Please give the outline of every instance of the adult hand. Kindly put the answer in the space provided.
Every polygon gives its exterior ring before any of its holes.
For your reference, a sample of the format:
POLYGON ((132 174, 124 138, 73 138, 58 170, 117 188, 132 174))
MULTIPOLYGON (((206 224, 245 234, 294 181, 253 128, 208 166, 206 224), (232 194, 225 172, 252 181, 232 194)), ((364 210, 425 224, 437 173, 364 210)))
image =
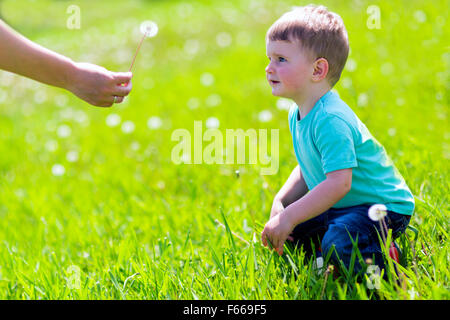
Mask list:
POLYGON ((112 72, 98 65, 87 63, 74 63, 75 67, 73 73, 71 73, 67 82, 66 88, 81 99, 93 105, 101 107, 109 107, 116 103, 121 103, 130 92, 132 88, 131 80, 132 76, 132 72, 112 72))

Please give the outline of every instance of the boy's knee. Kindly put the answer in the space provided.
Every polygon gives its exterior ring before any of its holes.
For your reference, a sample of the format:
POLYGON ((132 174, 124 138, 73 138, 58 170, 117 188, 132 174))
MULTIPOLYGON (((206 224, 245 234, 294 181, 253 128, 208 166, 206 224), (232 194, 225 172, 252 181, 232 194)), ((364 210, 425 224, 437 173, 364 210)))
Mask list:
POLYGON ((328 230, 325 234, 322 240, 321 245, 323 256, 326 257, 330 256, 331 260, 336 264, 339 264, 339 259, 348 267, 351 258, 352 252, 355 248, 361 249, 366 248, 368 244, 365 240, 366 236, 353 230, 349 230, 348 226, 341 224, 334 224, 330 225, 328 230))

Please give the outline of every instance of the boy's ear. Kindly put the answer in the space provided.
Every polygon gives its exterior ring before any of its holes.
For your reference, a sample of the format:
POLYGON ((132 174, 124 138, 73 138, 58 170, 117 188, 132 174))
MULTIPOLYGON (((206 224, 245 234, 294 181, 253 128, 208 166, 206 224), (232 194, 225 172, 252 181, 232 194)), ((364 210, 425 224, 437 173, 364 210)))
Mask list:
POLYGON ((312 79, 314 82, 318 82, 326 78, 327 75, 329 70, 329 66, 328 61, 324 58, 319 58, 314 61, 313 66, 313 72, 312 79))

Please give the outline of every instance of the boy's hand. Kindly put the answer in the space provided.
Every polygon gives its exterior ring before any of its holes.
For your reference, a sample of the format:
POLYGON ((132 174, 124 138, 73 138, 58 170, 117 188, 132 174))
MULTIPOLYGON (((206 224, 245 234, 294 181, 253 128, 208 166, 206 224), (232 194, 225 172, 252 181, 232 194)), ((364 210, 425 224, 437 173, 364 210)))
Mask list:
POLYGON ((286 215, 285 211, 278 214, 273 217, 267 222, 261 235, 261 239, 264 246, 267 246, 269 241, 274 249, 278 252, 279 255, 282 255, 283 251, 283 246, 285 242, 289 237, 289 235, 292 231, 294 226, 289 222, 286 215))

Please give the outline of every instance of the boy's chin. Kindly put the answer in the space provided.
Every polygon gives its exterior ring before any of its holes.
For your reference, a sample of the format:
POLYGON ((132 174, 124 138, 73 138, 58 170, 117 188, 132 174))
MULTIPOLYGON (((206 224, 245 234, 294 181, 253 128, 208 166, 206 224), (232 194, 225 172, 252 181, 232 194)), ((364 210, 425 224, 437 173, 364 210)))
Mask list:
POLYGON ((287 97, 281 92, 275 88, 272 88, 272 95, 275 96, 285 98, 289 98, 287 97))

